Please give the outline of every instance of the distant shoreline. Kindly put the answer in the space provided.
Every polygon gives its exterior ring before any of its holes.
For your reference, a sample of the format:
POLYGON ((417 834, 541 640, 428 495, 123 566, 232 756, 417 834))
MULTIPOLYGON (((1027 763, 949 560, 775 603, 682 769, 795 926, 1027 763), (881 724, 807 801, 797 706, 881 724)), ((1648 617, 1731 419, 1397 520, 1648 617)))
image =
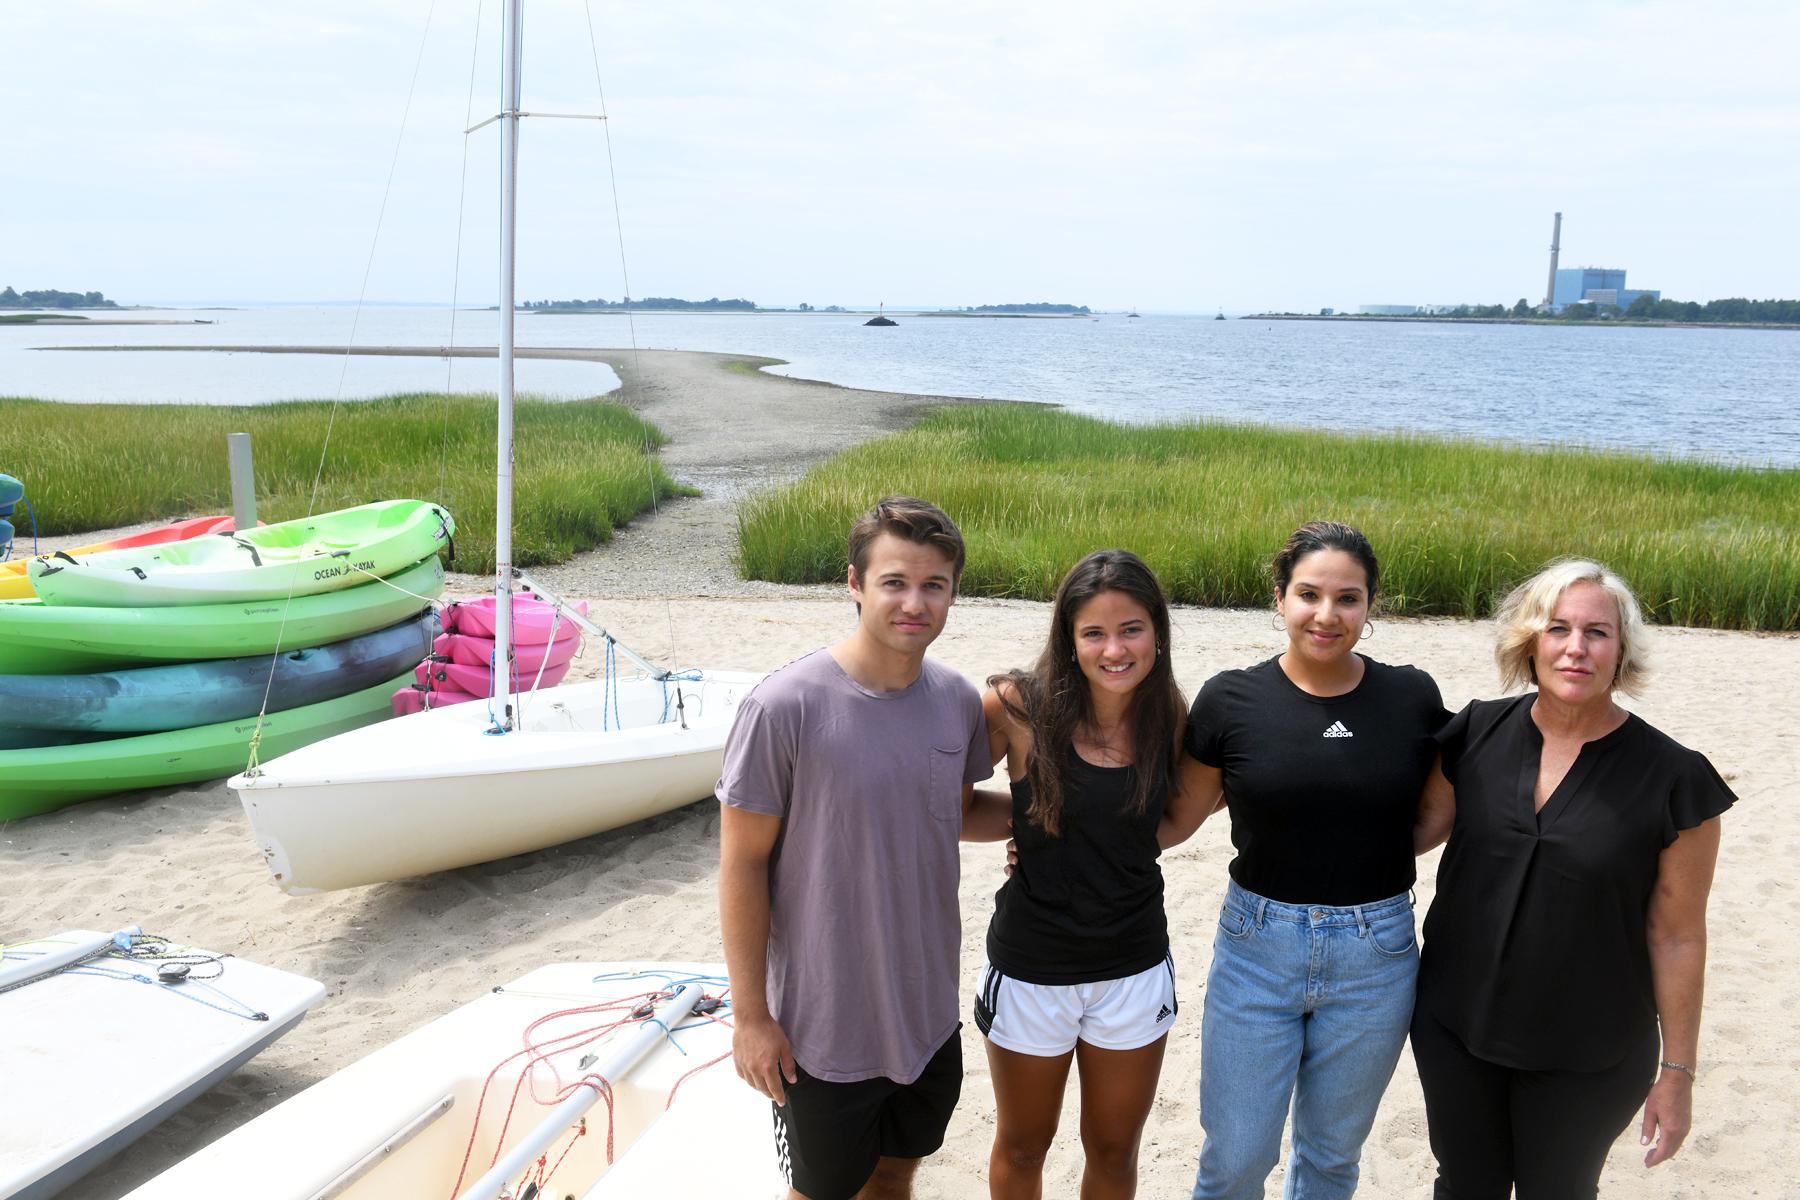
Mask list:
POLYGON ((902 315, 937 318, 988 319, 1097 320, 1099 315, 1080 313, 979 312, 939 311, 923 311, 915 313, 907 313, 902 310, 896 310, 902 315))
POLYGON ((1261 313, 1242 316, 1239 320, 1279 320, 1286 321, 1402 323, 1436 323, 1502 325, 1530 325, 1566 328, 1644 328, 1800 330, 1800 324, 1753 322, 1686 322, 1619 318, 1573 321, 1539 317, 1463 317, 1443 315, 1335 314, 1330 315, 1261 313))
POLYGON ((80 326, 91 327, 114 326, 145 326, 162 325, 177 326, 214 324, 211 320, 194 319, 150 318, 96 319, 53 310, 40 315, 35 312, 10 313, 0 314, 0 326, 80 326))

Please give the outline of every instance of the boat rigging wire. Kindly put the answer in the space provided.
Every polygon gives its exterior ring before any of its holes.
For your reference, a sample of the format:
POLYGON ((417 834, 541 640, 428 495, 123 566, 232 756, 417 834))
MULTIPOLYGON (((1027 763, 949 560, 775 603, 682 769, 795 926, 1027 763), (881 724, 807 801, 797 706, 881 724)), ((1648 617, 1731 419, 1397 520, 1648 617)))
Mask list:
MULTIPOLYGON (((459 178, 458 207, 448 339, 445 349, 446 377, 443 408, 443 423, 440 446, 440 474, 437 496, 444 497, 447 487, 447 461, 450 436, 450 418, 454 380, 457 318, 460 298, 460 267, 464 240, 469 153, 469 136, 464 134, 459 178)), ((472 114, 478 65, 484 0, 478 0, 465 112, 465 126, 472 114)))
MULTIPOLYGON (((624 295, 624 307, 630 342, 633 378, 640 381, 643 377, 631 306, 631 289, 617 184, 616 166, 610 134, 611 124, 606 118, 607 108, 592 14, 592 0, 583 0, 607 157, 607 162, 624 295)), ((660 515, 659 494, 649 440, 648 427, 643 429, 644 455, 649 485, 653 517, 660 515)), ((669 631, 669 659, 672 669, 678 669, 680 660, 671 600, 665 595, 664 599, 669 631)), ((635 412, 637 406, 627 403, 635 412)))
MULTIPOLYGON (((350 361, 385 220, 385 214, 392 190, 438 1, 431 0, 425 19, 376 219, 340 368, 340 375, 327 420, 327 425, 313 482, 309 494, 306 517, 314 515, 338 411, 341 406, 350 361)), ((248 746, 245 776, 257 775, 260 747, 277 668, 298 576, 297 571, 290 580, 287 594, 284 600, 262 701, 248 746)))

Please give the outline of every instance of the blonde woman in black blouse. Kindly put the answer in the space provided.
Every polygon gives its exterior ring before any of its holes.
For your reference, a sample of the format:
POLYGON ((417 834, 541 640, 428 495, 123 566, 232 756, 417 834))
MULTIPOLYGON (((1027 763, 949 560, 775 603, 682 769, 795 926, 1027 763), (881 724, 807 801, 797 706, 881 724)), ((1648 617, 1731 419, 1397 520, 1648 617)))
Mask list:
POLYGON ((1516 1185, 1518 1200, 1594 1196, 1608 1150, 1642 1106, 1640 1137, 1650 1167, 1675 1155, 1691 1126, 1706 945, 1706 906, 1720 839, 1720 815, 1736 798, 1701 754, 1685 748, 1615 703, 1614 692, 1635 693, 1644 681, 1643 624, 1636 599, 1619 577, 1592 561, 1555 562, 1512 592, 1500 608, 1496 655, 1506 688, 1535 685, 1535 693, 1469 704, 1439 735, 1441 768, 1422 807, 1417 840, 1420 851, 1449 838, 1427 922, 1411 1039, 1425 1097, 1440 1200, 1504 1200, 1516 1185))

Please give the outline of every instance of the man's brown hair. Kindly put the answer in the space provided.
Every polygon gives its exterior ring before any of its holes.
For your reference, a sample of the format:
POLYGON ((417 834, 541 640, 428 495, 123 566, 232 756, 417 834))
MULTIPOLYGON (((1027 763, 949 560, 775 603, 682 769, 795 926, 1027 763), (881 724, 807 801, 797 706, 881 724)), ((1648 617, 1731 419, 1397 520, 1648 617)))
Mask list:
POLYGON ((887 496, 854 523, 848 536, 848 559, 860 588, 863 584, 870 548, 879 535, 887 533, 911 542, 934 547, 953 561, 953 592, 963 571, 966 555, 963 538, 957 526, 945 512, 929 502, 911 496, 887 496))

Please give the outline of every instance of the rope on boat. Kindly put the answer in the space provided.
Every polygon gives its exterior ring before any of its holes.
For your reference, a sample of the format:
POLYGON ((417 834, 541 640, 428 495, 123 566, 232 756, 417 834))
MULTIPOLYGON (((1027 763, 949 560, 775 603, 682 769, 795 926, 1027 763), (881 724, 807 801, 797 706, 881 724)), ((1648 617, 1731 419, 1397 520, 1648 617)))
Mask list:
MULTIPOLYGON (((154 985, 162 991, 240 1019, 267 1022, 269 1016, 212 985, 224 976, 226 955, 205 954, 189 950, 178 950, 163 935, 131 934, 120 931, 110 943, 45 975, 34 976, 0 988, 0 994, 60 975, 77 975, 154 985), (112 967, 105 965, 108 959, 124 963, 157 963, 156 973, 146 974, 126 966, 112 967)), ((8 957, 22 957, 16 950, 5 952, 8 957)))
MULTIPOLYGON (((548 667, 549 651, 557 640, 556 636, 562 622, 562 610, 559 605, 552 608, 552 617, 550 629, 544 643, 545 650, 529 690, 520 697, 518 708, 518 722, 522 727, 527 705, 535 696, 541 685, 542 678, 548 667)), ((498 655, 498 646, 490 660, 490 692, 492 691, 491 680, 494 667, 494 660, 498 655)))
MULTIPOLYGON (((413 592, 394 583, 388 578, 379 575, 353 562, 345 562, 351 569, 368 577, 372 580, 419 601, 423 604, 430 605, 436 602, 436 597, 423 595, 413 592)), ((409 567, 403 570, 413 569, 409 567)))
MULTIPOLYGON (((524 1060, 512 1088, 488 1167, 497 1162, 522 1098, 541 1107, 553 1107, 584 1087, 594 1089, 607 1104, 606 1163, 614 1162, 616 1132, 611 1081, 585 1068, 595 1060, 585 1054, 576 1063, 581 1075, 564 1084, 553 1058, 582 1051, 624 1028, 652 1021, 663 1027, 665 1038, 685 1056, 675 1034, 712 1024, 730 1025, 729 980, 715 976, 679 976, 669 972, 614 972, 593 976, 593 983, 614 980, 650 980, 652 989, 587 1005, 578 1005, 546 1013, 528 1023, 523 1032, 524 1047, 495 1063, 484 1080, 477 1099, 464 1156, 450 1197, 460 1196, 481 1127, 482 1116, 497 1075, 511 1064, 524 1060), (719 988, 716 994, 705 995, 695 1012, 701 1019, 681 1023, 671 1030, 653 1015, 656 1005, 691 983, 719 988), (601 1022, 539 1040, 539 1031, 553 1022, 583 1016, 603 1017, 601 1022), (551 1072, 550 1092, 542 1094, 533 1075, 540 1066, 551 1072)), ((552 1165, 546 1153, 530 1164, 515 1193, 535 1184, 541 1194, 576 1142, 591 1131, 584 1117, 552 1165)), ((731 1057, 729 1052, 686 1071, 671 1088, 664 1110, 673 1104, 675 1092, 686 1079, 731 1057)))
POLYGON ((608 637, 605 641, 603 676, 603 692, 601 704, 602 725, 604 730, 616 727, 622 731, 623 724, 619 714, 619 695, 622 689, 619 681, 615 639, 608 637))
MULTIPOLYGON (((665 676, 659 681, 662 686, 662 709, 659 723, 668 723, 671 704, 669 682, 704 682, 704 673, 698 669, 691 669, 686 671, 665 676)), ((685 710, 682 700, 682 691, 677 685, 673 698, 674 703, 681 716, 683 729, 686 729, 685 710)))

